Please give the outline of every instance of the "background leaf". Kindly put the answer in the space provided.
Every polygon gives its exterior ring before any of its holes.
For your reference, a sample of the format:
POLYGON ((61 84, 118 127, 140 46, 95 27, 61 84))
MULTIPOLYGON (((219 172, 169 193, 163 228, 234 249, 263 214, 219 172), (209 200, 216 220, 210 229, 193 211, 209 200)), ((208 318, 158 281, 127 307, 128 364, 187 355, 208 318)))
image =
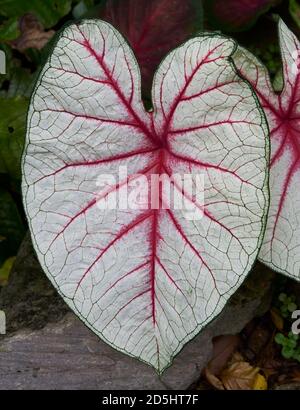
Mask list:
POLYGON ((0 14, 9 18, 20 17, 27 13, 31 13, 38 17, 40 21, 46 29, 54 26, 61 18, 69 13, 71 9, 72 0, 32 0, 28 1, 20 0, 0 0, 0 14))
POLYGON ((24 236, 25 232, 24 226, 20 215, 16 205, 10 193, 1 188, 0 189, 0 236, 4 238, 0 243, 0 267, 7 258, 16 254, 20 244, 24 236))
POLYGON ((280 2, 277 0, 225 0, 206 0, 204 3, 207 14, 210 22, 214 27, 227 32, 231 32, 242 31, 247 29, 256 22, 259 17, 266 12, 273 6, 280 2))
POLYGON ((41 50, 48 42, 52 38, 56 31, 52 30, 45 31, 42 25, 38 20, 33 14, 26 14, 21 18, 19 23, 20 35, 17 39, 11 42, 12 47, 22 52, 30 48, 41 50))
POLYGON ((16 257, 12 256, 14 257, 10 257, 4 262, 0 268, 0 286, 2 286, 6 284, 8 280, 9 276, 11 270, 16 257))
MULTIPOLYGON (((300 193, 299 189, 300 175, 299 139, 300 135, 299 119, 300 99, 299 83, 300 79, 299 61, 300 51, 300 43, 298 39, 282 20, 279 20, 279 33, 282 59, 284 87, 282 93, 276 93, 272 86, 267 68, 252 54, 245 49, 239 48, 234 56, 235 64, 244 78, 248 79, 252 85, 260 101, 268 120, 270 131, 271 150, 270 173, 270 207, 266 230, 262 247, 259 256, 260 260, 268 266, 284 275, 300 280, 300 273, 299 269, 300 263, 299 251, 300 247, 300 228, 299 224, 300 212, 300 193)), ((282 315, 286 317, 290 312, 288 307, 282 315)))
POLYGON ((202 4, 201 0, 188 0, 184 1, 180 0, 108 0, 102 15, 103 19, 111 23, 126 37, 134 51, 141 68, 142 76, 142 87, 149 93, 154 72, 164 56, 171 50, 190 37, 197 31, 202 30, 202 4))
POLYGON ((299 28, 300 28, 300 6, 297 0, 290 0, 289 3, 289 10, 291 15, 299 28))
POLYGON ((0 41, 9 41, 14 40, 18 37, 20 33, 19 29, 18 20, 16 17, 14 17, 4 21, 0 26, 0 41))
POLYGON ((0 110, 1 114, 0 121, 0 172, 8 173, 14 178, 19 179, 21 175, 20 168, 20 163, 24 141, 25 135, 26 118, 29 98, 21 97, 16 97, 14 98, 0 98, 0 110))
MULTIPOLYGON (((36 73, 32 74, 29 70, 21 67, 15 66, 13 70, 6 76, 5 75, 5 79, 8 83, 8 86, 6 90, 0 90, 0 97, 6 98, 10 100, 15 97, 25 97, 29 98, 31 94, 36 76, 36 73)), ((1 124, 1 118, 0 121, 1 124)))

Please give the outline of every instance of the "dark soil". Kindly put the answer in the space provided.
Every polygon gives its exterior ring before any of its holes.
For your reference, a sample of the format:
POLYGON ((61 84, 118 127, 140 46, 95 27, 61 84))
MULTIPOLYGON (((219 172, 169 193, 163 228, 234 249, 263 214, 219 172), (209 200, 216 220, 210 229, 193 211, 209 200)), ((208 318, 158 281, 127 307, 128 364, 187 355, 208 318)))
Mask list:
POLYGON ((34 330, 43 328, 48 323, 58 321, 70 310, 63 300, 58 294, 39 266, 39 264, 33 251, 29 235, 27 235, 24 240, 19 251, 16 261, 10 276, 9 283, 0 290, 0 310, 4 311, 6 315, 7 329, 8 334, 21 328, 27 327, 34 330))

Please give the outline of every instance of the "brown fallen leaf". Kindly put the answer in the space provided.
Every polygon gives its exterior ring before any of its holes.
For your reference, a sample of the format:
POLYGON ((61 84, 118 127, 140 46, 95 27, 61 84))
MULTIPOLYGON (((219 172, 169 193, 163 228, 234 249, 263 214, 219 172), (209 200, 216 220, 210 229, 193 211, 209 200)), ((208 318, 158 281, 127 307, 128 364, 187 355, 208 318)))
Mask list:
MULTIPOLYGON (((264 351, 270 340, 272 340, 272 332, 274 329, 273 324, 271 324, 271 330, 269 327, 265 322, 266 321, 262 320, 253 320, 251 329, 248 332, 244 331, 242 335, 244 341, 243 348, 243 356, 245 357, 245 361, 250 361, 256 363, 259 359, 262 354, 264 357, 264 351)), ((268 315, 268 323, 270 321, 268 315)))
POLYGON ((260 369, 256 367, 251 366, 250 363, 246 362, 242 356, 238 353, 234 355, 230 364, 226 369, 224 369, 220 376, 220 380, 221 380, 226 390, 252 390, 257 387, 258 377, 260 369))
POLYGON ((12 47, 22 52, 29 48, 34 48, 39 50, 43 48, 46 44, 53 36, 55 34, 54 30, 45 31, 41 24, 34 15, 30 14, 26 14, 21 18, 19 23, 21 35, 15 40, 10 43, 12 47))
POLYGON ((224 390, 223 384, 218 377, 230 359, 232 355, 237 348, 240 342, 239 336, 233 335, 226 335, 215 338, 213 342, 213 357, 204 370, 204 374, 208 382, 214 387, 219 390, 224 390))
POLYGON ((208 365, 204 373, 208 382, 214 387, 219 390, 266 390, 268 386, 267 381, 264 375, 260 374, 260 369, 257 367, 253 367, 250 363, 246 362, 244 358, 241 354, 237 352, 233 354, 231 359, 225 368, 221 371, 219 375, 214 374, 208 365))
POLYGON ((252 390, 258 373, 260 368, 255 368, 251 366, 248 362, 236 362, 231 365, 221 373, 221 380, 226 390, 252 390))
POLYGON ((212 373, 208 367, 207 366, 204 370, 204 375, 206 379, 210 384, 212 386, 218 390, 225 390, 225 388, 221 380, 216 376, 212 373))
POLYGON ((217 337, 213 341, 213 356, 208 365, 211 371, 216 375, 220 373, 236 350, 240 342, 240 337, 236 335, 225 335, 217 337))
POLYGON ((272 308, 270 311, 272 321, 275 326, 278 330, 283 330, 284 326, 284 320, 281 316, 279 311, 276 308, 272 308))
POLYGON ((297 363, 296 365, 292 365, 289 367, 283 367, 280 369, 280 373, 277 378, 276 383, 276 384, 280 386, 281 385, 295 383, 299 385, 300 385, 300 367, 297 363))

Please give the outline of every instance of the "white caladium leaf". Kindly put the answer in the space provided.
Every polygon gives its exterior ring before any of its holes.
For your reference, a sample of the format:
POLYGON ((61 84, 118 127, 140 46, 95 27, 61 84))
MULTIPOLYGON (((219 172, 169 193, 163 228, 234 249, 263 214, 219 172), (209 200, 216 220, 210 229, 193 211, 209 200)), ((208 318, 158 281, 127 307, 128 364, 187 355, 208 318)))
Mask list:
MULTIPOLYGON (((238 76, 231 59, 236 46, 233 41, 218 35, 203 35, 189 41, 168 55, 157 70, 153 86, 153 112, 145 112, 140 93, 140 73, 132 51, 119 33, 108 23, 91 20, 69 26, 62 32, 52 53, 41 74, 32 98, 28 118, 27 140, 23 160, 23 195, 34 245, 40 262, 49 278, 71 308, 92 330, 113 347, 151 365, 160 373, 168 366, 176 353, 222 310, 226 302, 242 282, 255 261, 262 240, 268 202, 267 177, 268 162, 267 127, 263 112, 251 87, 238 76), (205 206, 198 201, 198 195, 192 195, 173 180, 173 191, 193 205, 194 215, 184 209, 164 206, 167 200, 166 180, 151 195, 151 207, 127 206, 129 201, 110 208, 117 192, 123 198, 133 194, 138 175, 144 177, 143 185, 158 175, 204 175, 205 206), (116 177, 99 192, 99 177, 116 177)), ((149 198, 149 186, 143 199, 149 198)))
POLYGON ((281 20, 279 23, 280 43, 283 62, 283 70, 284 84, 283 89, 279 94, 273 90, 267 69, 250 53, 240 47, 234 56, 235 64, 243 76, 249 80, 255 90, 266 113, 270 129, 271 142, 270 185, 271 203, 265 237, 259 256, 260 260, 275 270, 293 278, 300 280, 300 153, 300 43, 295 36, 281 20))

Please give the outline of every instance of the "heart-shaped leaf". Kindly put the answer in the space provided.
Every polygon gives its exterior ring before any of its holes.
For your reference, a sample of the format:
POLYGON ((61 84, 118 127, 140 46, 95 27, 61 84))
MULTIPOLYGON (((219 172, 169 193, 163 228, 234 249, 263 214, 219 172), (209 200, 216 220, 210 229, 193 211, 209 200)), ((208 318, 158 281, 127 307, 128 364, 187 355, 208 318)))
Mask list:
POLYGON ((170 53, 160 66, 155 76, 152 95, 154 112, 146 112, 141 99, 140 73, 132 51, 119 33, 106 22, 91 20, 69 26, 64 30, 43 70, 33 95, 29 112, 27 139, 23 162, 23 195, 34 245, 41 264, 51 281, 72 309, 93 331, 115 348, 148 363, 161 372, 168 366, 176 353, 221 311, 228 299, 242 282, 255 260, 262 240, 268 200, 267 186, 267 127, 263 113, 250 86, 237 75, 231 57, 236 47, 235 42, 217 34, 199 36, 170 53), (121 203, 111 209, 105 204, 112 204, 116 193, 122 198, 133 193, 137 176, 143 176, 142 186, 156 178, 176 174, 203 175, 205 180, 205 207, 174 179, 171 184, 175 193, 193 206, 194 216, 182 209, 164 206, 167 201, 167 182, 164 178, 158 189, 151 193, 152 203, 145 209, 121 203), (103 177, 115 177, 100 193, 96 182, 103 177))
POLYGON ((205 0, 205 8, 211 22, 215 28, 230 32, 242 31, 247 29, 256 22, 259 17, 266 12, 273 6, 277 4, 281 0, 225 0, 205 0))
POLYGON ((202 28, 202 0, 123 0, 108 0, 105 6, 102 18, 109 22, 121 32, 129 42, 136 56, 141 69, 143 89, 147 92, 151 90, 151 86, 154 73, 162 59, 168 52, 179 45, 184 41, 187 40, 193 31, 200 31, 202 28))
POLYGON ((300 150, 299 140, 300 136, 300 56, 300 43, 295 36, 281 20, 279 24, 280 42, 283 62, 284 86, 281 93, 274 93, 267 69, 249 52, 241 48, 235 55, 235 63, 244 77, 250 81, 256 92, 266 113, 271 133, 271 160, 270 183, 271 201, 267 227, 263 245, 259 256, 262 261, 273 269, 296 279, 300 280, 300 192, 299 188, 300 180, 300 164, 299 160, 300 150))

